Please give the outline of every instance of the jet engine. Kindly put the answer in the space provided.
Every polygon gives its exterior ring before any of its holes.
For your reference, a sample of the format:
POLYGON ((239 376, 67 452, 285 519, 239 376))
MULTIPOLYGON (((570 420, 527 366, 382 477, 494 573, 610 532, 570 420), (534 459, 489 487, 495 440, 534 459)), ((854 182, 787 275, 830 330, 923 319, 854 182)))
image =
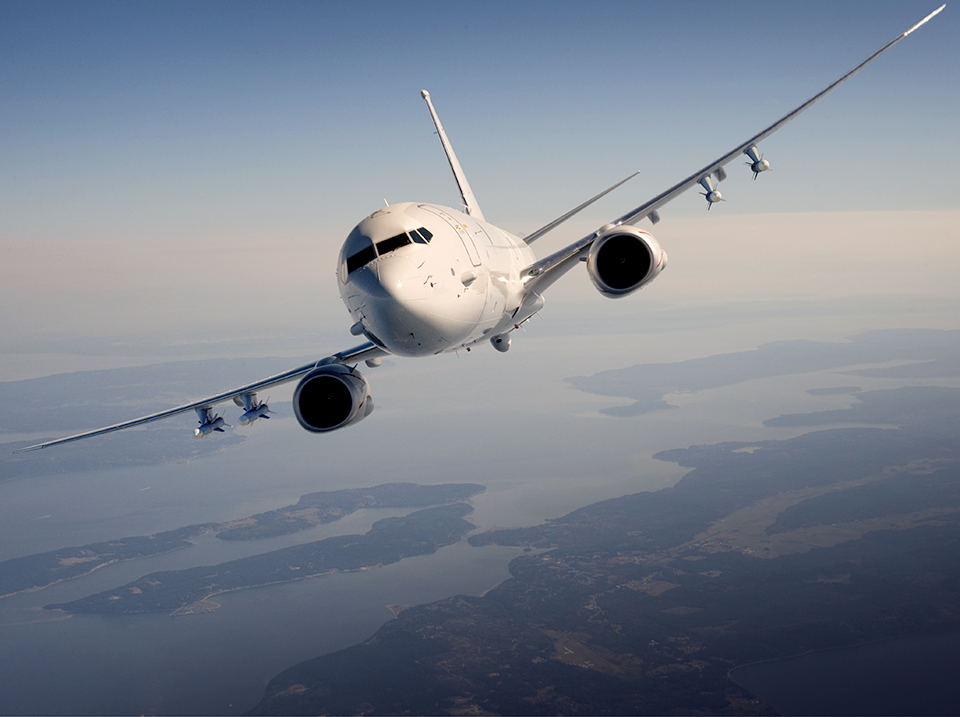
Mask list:
POLYGON ((340 364, 330 364, 318 368, 305 376, 298 385, 293 396, 293 406, 296 417, 304 429, 313 432, 326 432, 357 423, 372 413, 374 406, 368 383, 364 376, 354 369, 340 364))
POLYGON ((664 269, 667 263, 667 256, 655 238, 650 234, 633 226, 623 225, 604 228, 593 242, 587 260, 587 269, 593 283, 602 295, 612 298, 618 298, 632 293, 651 281, 664 269))

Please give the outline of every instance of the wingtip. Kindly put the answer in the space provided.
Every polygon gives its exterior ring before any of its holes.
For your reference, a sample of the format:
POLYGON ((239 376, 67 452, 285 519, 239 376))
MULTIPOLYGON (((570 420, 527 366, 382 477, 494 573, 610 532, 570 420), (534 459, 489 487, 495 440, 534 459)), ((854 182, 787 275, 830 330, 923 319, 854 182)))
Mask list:
POLYGON ((21 454, 34 451, 39 450, 46 446, 42 444, 40 445, 36 445, 23 448, 15 450, 11 453, 15 454, 21 454))
POLYGON ((946 2, 938 8, 932 12, 915 25, 908 30, 904 33, 904 37, 910 34, 926 23, 941 12, 946 6, 946 2))
POLYGON ((429 100, 430 96, 428 91, 424 89, 420 92, 421 96, 424 100, 429 100))

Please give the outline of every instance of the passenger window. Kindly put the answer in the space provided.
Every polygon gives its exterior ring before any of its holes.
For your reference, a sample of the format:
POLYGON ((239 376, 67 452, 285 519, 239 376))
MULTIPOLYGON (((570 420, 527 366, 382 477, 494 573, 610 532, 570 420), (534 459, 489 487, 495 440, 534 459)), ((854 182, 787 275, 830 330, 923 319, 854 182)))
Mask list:
POLYGON ((347 259, 347 270, 348 274, 360 268, 373 260, 376 256, 374 246, 370 245, 359 251, 347 259))
POLYGON ((397 249, 400 247, 411 243, 411 240, 406 233, 404 233, 376 243, 377 251, 380 256, 397 249))

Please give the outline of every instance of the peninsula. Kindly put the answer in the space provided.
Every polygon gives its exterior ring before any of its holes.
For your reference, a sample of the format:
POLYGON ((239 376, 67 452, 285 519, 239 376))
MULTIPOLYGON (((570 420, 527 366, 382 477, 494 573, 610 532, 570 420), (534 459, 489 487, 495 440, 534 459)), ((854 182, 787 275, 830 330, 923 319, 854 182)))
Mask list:
POLYGON ((486 489, 480 484, 453 484, 421 485, 409 483, 390 483, 367 488, 315 492, 302 496, 298 503, 248 517, 221 523, 202 523, 149 535, 127 537, 0 561, 0 599, 25 591, 38 590, 61 581, 79 577, 116 562, 139 559, 191 547, 191 539, 213 531, 218 538, 226 540, 252 540, 293 533, 337 520, 361 509, 376 508, 415 508, 464 501, 486 489))
POLYGON ((337 536, 210 566, 152 573, 121 587, 66 603, 46 605, 45 609, 77 613, 122 614, 157 612, 184 614, 208 611, 219 607, 210 598, 226 592, 292 581, 337 571, 365 569, 397 562, 405 557, 432 553, 442 546, 457 542, 475 527, 463 518, 473 510, 468 504, 454 503, 413 512, 407 516, 378 520, 366 534, 337 536))

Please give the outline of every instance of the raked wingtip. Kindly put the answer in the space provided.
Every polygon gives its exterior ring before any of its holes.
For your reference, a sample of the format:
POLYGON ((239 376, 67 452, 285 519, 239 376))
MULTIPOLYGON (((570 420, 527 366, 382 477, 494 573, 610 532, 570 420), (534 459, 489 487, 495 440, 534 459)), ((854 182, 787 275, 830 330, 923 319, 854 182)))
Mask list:
POLYGON ((946 4, 945 3, 928 15, 915 25, 909 29, 905 33, 904 31, 904 36, 908 35, 926 23, 938 14, 945 8, 946 4))

